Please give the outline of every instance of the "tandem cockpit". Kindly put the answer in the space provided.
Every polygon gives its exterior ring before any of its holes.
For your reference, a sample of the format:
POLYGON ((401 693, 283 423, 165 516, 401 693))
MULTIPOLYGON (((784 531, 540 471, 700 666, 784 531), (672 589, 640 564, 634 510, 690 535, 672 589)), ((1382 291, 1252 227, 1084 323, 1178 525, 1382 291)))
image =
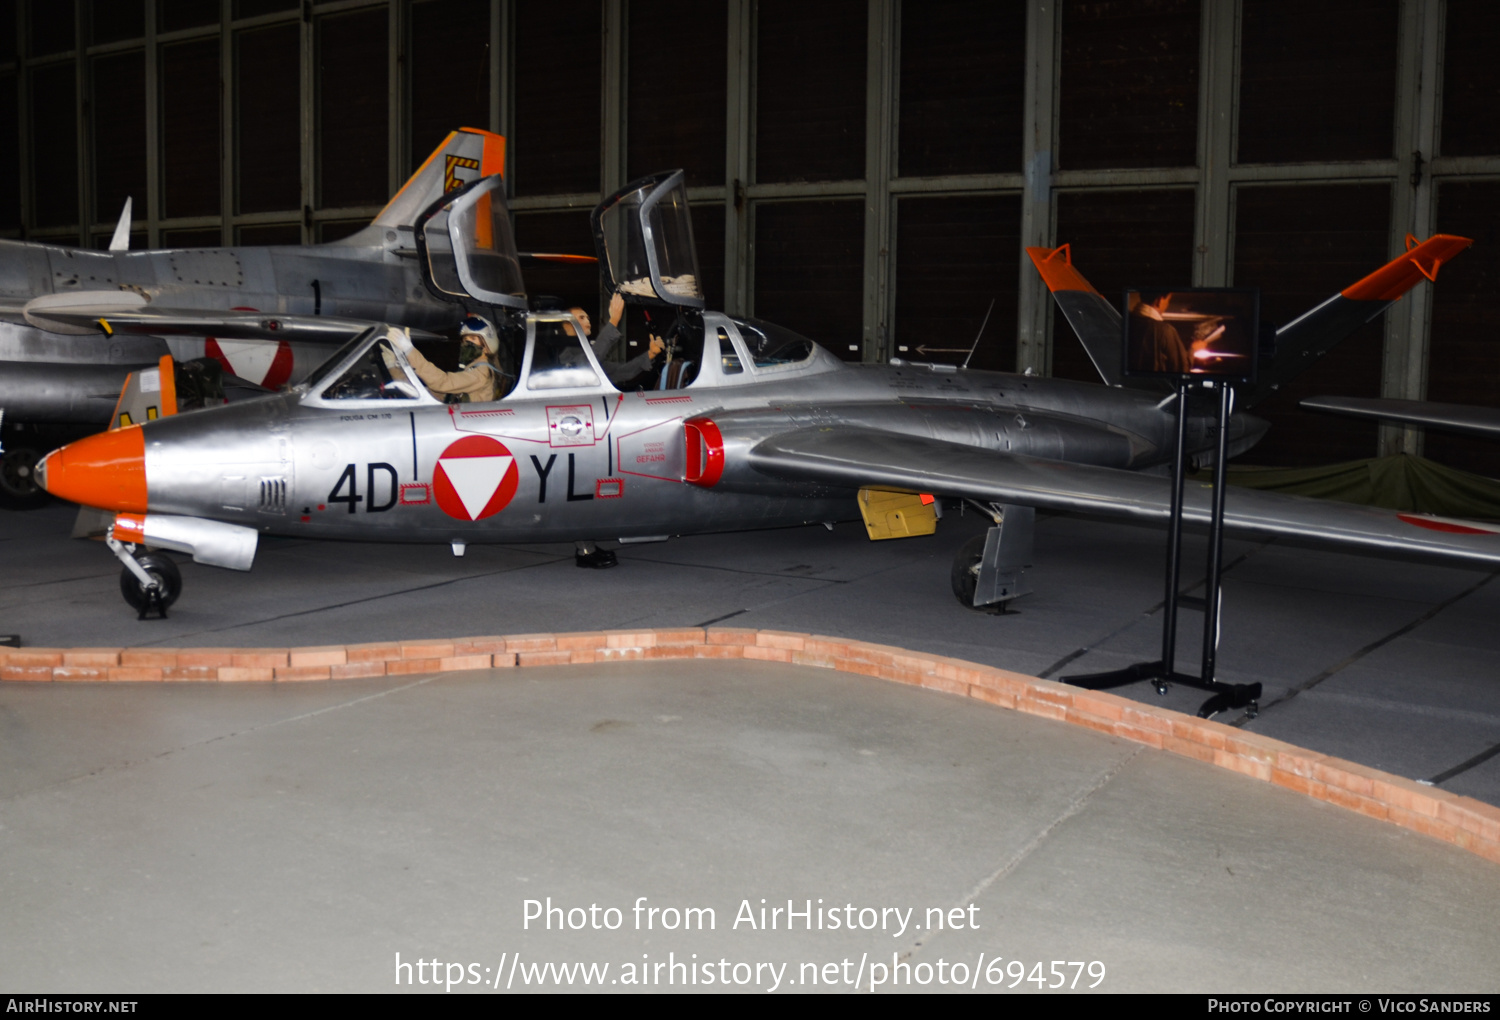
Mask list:
POLYGON ((673 171, 636 180, 600 204, 590 218, 605 285, 631 305, 643 307, 663 350, 656 359, 613 360, 614 351, 594 348, 586 322, 567 309, 530 310, 500 176, 486 177, 444 196, 422 213, 416 224, 417 255, 430 292, 493 324, 484 342, 466 335, 464 344, 391 326, 376 326, 350 341, 299 386, 304 404, 348 409, 404 403, 472 402, 609 393, 625 390, 700 389, 741 385, 789 375, 813 374, 838 368, 839 361, 808 339, 772 323, 705 310, 683 172, 673 171), (487 381, 459 394, 448 381, 477 376, 487 381), (641 372, 623 371, 643 361, 641 372))
POLYGON ((652 323, 664 323, 657 331, 666 345, 665 358, 651 388, 670 389, 746 384, 768 374, 813 373, 838 367, 837 360, 808 339, 777 325, 706 310, 701 272, 697 258, 684 173, 678 169, 641 177, 625 186, 598 205, 589 218, 605 286, 631 304, 646 308, 652 323))

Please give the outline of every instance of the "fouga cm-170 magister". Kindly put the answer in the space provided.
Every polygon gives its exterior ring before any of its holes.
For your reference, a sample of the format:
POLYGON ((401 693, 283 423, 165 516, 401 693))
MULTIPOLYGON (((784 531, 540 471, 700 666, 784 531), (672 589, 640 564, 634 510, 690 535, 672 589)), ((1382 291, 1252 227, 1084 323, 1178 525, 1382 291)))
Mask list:
MULTIPOLYGON (((290 391, 229 406, 162 418, 87 438, 48 455, 42 474, 51 493, 114 514, 109 541, 125 565, 122 590, 137 608, 170 603, 181 587, 175 564, 152 548, 189 552, 200 563, 249 570, 260 534, 450 544, 457 555, 473 542, 654 541, 676 535, 833 522, 862 515, 872 539, 931 533, 945 497, 966 499, 992 515, 995 526, 962 549, 953 570, 955 592, 970 606, 1000 603, 1021 591, 1035 507, 1164 522, 1169 513, 1169 479, 1140 471, 1170 461, 1176 438, 1175 396, 1155 384, 1121 384, 1120 315, 1072 268, 1065 250, 1030 252, 1093 357, 1107 385, 909 363, 845 364, 806 338, 767 323, 705 310, 681 172, 636 180, 600 204, 591 217, 606 283, 653 310, 673 345, 657 388, 620 391, 567 311, 528 311, 499 178, 486 178, 433 202, 416 223, 418 258, 431 292, 500 321, 508 392, 493 402, 445 404, 424 389, 390 326, 365 331, 290 391)), ((1476 526, 1276 494, 1236 491, 1227 500, 1230 531, 1458 561, 1500 563, 1500 537, 1476 526)), ((1277 386, 1469 243, 1438 235, 1281 329, 1263 386, 1277 386)), ((1231 454, 1250 447, 1266 423, 1236 411, 1229 423, 1231 454)), ((1209 415, 1187 408, 1188 446, 1200 452, 1215 446, 1209 415)), ((1189 494, 1187 519, 1207 519, 1202 490, 1189 494)))

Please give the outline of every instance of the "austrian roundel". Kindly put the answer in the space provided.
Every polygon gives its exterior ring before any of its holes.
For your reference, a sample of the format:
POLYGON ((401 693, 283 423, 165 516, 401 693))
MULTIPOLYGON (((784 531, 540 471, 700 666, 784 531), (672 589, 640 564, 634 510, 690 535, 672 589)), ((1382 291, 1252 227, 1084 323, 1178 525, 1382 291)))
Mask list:
POLYGON ((515 458, 505 445, 489 436, 466 436, 450 444, 439 457, 433 476, 434 498, 440 509, 450 517, 468 521, 483 519, 499 512, 511 501, 517 491, 519 476, 515 458))

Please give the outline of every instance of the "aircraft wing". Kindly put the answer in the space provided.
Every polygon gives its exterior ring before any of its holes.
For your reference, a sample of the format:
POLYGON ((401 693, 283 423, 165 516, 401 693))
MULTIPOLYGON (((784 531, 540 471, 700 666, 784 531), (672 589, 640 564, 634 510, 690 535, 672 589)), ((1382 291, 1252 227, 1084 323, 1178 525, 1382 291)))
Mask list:
MULTIPOLYGON (((881 487, 1165 524, 1170 514, 1170 478, 1121 470, 989 451, 959 444, 866 428, 837 426, 796 429, 762 439, 747 452, 748 466, 765 475, 850 488, 881 487)), ((1226 495, 1226 529, 1232 534, 1459 563, 1500 565, 1500 526, 1231 487, 1226 495)), ((1211 486, 1189 480, 1184 495, 1184 520, 1206 525, 1210 518, 1211 486)), ((729 432, 733 425, 722 419, 717 423, 729 432)))
MULTIPOLYGON (((334 344, 342 343, 376 323, 367 320, 316 315, 280 315, 257 312, 215 311, 151 307, 123 308, 112 305, 78 305, 65 308, 28 306, 24 317, 33 325, 56 332, 78 334, 100 332, 109 335, 192 336, 236 340, 282 340, 334 344)), ((413 328, 413 339, 442 339, 436 334, 413 328)))
POLYGON ((1403 423, 1493 439, 1500 439, 1500 409, 1463 405, 1383 398, 1361 398, 1320 396, 1304 399, 1300 403, 1303 408, 1361 418, 1403 423))

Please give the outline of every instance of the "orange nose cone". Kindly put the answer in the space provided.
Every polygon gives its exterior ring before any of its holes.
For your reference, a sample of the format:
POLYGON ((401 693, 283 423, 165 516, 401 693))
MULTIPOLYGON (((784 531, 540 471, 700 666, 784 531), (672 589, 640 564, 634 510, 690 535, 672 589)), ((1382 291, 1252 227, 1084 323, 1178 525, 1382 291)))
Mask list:
POLYGON ((40 480, 49 493, 73 502, 102 509, 140 513, 147 511, 147 486, 144 462, 144 440, 141 426, 136 425, 91 436, 50 453, 39 467, 40 480))

